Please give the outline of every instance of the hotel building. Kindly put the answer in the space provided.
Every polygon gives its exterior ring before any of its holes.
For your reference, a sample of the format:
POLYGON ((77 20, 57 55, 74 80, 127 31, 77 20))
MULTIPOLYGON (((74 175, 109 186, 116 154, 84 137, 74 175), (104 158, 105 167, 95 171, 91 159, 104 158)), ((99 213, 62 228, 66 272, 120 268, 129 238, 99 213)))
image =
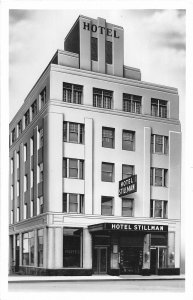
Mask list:
POLYGON ((64 40, 64 50, 58 50, 27 96, 23 104, 10 124, 10 193, 9 208, 10 272, 18 272, 22 274, 47 275, 138 274, 180 274, 180 213, 181 179, 181 128, 179 118, 179 96, 176 88, 141 81, 141 70, 124 65, 124 31, 122 27, 108 23, 102 18, 93 19, 80 15, 64 40))

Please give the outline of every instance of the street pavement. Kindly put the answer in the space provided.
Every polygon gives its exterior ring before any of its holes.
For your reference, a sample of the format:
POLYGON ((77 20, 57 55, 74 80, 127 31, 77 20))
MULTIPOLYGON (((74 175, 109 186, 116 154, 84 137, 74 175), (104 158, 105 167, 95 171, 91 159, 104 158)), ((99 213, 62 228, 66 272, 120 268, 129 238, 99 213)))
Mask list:
POLYGON ((129 275, 121 276, 111 276, 107 275, 99 276, 75 276, 71 277, 65 276, 45 277, 23 276, 9 276, 9 292, 23 292, 27 291, 36 292, 104 292, 170 292, 185 292, 185 279, 183 275, 179 276, 133 276, 129 275))

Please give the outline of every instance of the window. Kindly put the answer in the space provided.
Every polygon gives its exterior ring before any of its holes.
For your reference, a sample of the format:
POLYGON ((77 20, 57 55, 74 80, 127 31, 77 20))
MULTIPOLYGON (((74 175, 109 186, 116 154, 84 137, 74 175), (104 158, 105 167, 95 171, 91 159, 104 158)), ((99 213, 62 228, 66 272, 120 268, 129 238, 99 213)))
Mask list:
POLYGON ((98 39, 94 37, 91 37, 91 60, 96 61, 98 61, 98 39))
POLYGON ((152 153, 163 154, 168 154, 168 138, 167 136, 157 135, 152 135, 151 138, 151 151, 152 153))
POLYGON ((31 174, 30 179, 31 179, 30 183, 30 187, 33 188, 34 182, 34 172, 35 171, 31 170, 31 174))
POLYGON ((102 196, 101 201, 101 215, 113 215, 113 198, 111 197, 102 196))
POLYGON ((31 206, 30 204, 30 217, 33 217, 34 215, 34 202, 32 199, 30 202, 31 206))
POLYGON ((32 103, 31 107, 31 111, 32 119, 34 119, 34 118, 37 114, 37 100, 36 100, 32 103))
POLYGON ((115 129, 113 128, 102 127, 102 147, 110 148, 114 148, 114 143, 115 129))
POLYGON ((45 105, 46 101, 46 86, 42 91, 39 96, 40 109, 45 105))
POLYGON ((12 175, 14 171, 14 162, 13 158, 11 158, 10 163, 10 171, 12 175))
POLYGON ((63 141, 65 142, 69 142, 83 144, 84 142, 84 124, 75 123, 69 122, 63 122, 63 141))
POLYGON ((37 138, 38 148, 39 149, 43 147, 43 129, 42 127, 39 131, 38 129, 38 134, 37 138))
POLYGON ((150 217, 155 218, 165 218, 169 217, 167 215, 167 206, 168 202, 167 201, 159 200, 150 200, 150 217))
POLYGON ((15 141, 16 139, 16 132, 15 127, 12 131, 11 136, 12 137, 11 141, 12 145, 15 141))
POLYGON ((77 268, 82 266, 81 263, 81 245, 82 245, 81 241, 82 229, 78 228, 64 228, 63 231, 63 267, 68 268, 77 268))
POLYGON ((44 243, 43 238, 43 229, 41 229, 37 231, 37 257, 38 267, 43 267, 43 247, 44 243))
POLYGON ((37 215, 42 214, 44 211, 44 205, 43 196, 42 196, 38 198, 37 199, 37 215))
POLYGON ((68 193, 70 194, 64 193, 63 194, 63 212, 68 213, 84 213, 84 195, 80 194, 68 193))
POLYGON ((17 207, 17 222, 21 221, 20 220, 20 209, 21 208, 17 207))
POLYGON ((30 155, 33 156, 34 150, 34 140, 33 136, 30 140, 30 155))
POLYGON ((14 196, 14 188, 12 184, 11 186, 11 202, 13 200, 14 196))
POLYGON ((22 120, 20 120, 17 125, 17 136, 19 137, 22 132, 22 120))
POLYGON ((25 119, 24 124, 25 124, 25 128, 29 125, 30 121, 30 114, 29 109, 28 109, 24 116, 24 121, 25 119))
POLYGON ((129 94, 124 93, 123 96, 123 111, 134 113, 141 114, 141 99, 142 97, 140 96, 129 94))
POLYGON ((122 148, 123 150, 134 151, 135 149, 135 132, 133 131, 123 130, 122 135, 122 148))
POLYGON ((22 253, 22 259, 23 265, 34 265, 34 248, 35 244, 34 233, 32 230, 31 232, 29 232, 22 234, 22 246, 23 244, 22 253))
POLYGON ((27 144, 25 144, 24 147, 24 162, 26 162, 27 158, 27 144))
POLYGON ((37 178, 37 182, 39 183, 43 181, 43 163, 40 163, 38 166, 37 178))
POLYGON ((122 198, 122 216, 129 217, 133 217, 133 199, 126 198, 122 198))
POLYGON ((21 196, 20 195, 20 181, 18 179, 17 184, 17 197, 21 196))
POLYGON ((26 192, 28 188, 28 178, 26 174, 24 177, 24 192, 26 192))
POLYGON ((109 182, 113 182, 114 180, 114 164, 110 163, 102 162, 102 181, 109 182))
POLYGON ((82 98, 83 90, 83 86, 75 84, 67 83, 63 83, 63 101, 66 102, 78 104, 82 104, 82 98))
POLYGON ((11 210, 10 219, 10 223, 13 224, 13 219, 14 217, 13 210, 11 210))
POLYGON ((18 151, 16 155, 17 168, 21 167, 20 166, 20 153, 18 151))
POLYGON ((73 159, 63 158, 63 177, 66 178, 73 178, 84 179, 84 160, 73 159))
POLYGON ((105 44, 106 48, 105 50, 106 56, 106 63, 108 64, 112 64, 112 42, 108 41, 106 41, 106 46, 105 44))
POLYGON ((151 115, 156 117, 167 118, 167 101, 163 100, 156 99, 152 98, 151 101, 151 115))
POLYGON ((24 204, 24 219, 27 219, 27 204, 28 203, 24 204))
POLYGON ((130 177, 132 175, 134 175, 134 166, 132 165, 127 165, 123 164, 122 167, 122 179, 124 179, 130 177))
POLYGON ((113 93, 112 91, 99 89, 95 88, 93 88, 93 106, 96 107, 103 108, 112 109, 113 93))
POLYGON ((150 173, 150 184, 155 186, 159 186, 166 187, 168 186, 168 171, 167 169, 157 168, 151 168, 150 173))

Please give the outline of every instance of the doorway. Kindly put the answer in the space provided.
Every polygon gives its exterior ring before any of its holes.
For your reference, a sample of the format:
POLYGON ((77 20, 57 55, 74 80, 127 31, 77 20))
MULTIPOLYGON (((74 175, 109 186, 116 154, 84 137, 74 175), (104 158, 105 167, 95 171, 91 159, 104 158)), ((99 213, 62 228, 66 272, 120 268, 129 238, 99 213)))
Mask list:
POLYGON ((93 270, 95 274, 106 274, 107 272, 107 247, 95 247, 93 253, 93 270))
POLYGON ((157 270, 160 269, 162 269, 167 267, 167 248, 165 247, 159 246, 157 247, 152 247, 151 249, 151 253, 150 266, 151 274, 157 274, 157 270))

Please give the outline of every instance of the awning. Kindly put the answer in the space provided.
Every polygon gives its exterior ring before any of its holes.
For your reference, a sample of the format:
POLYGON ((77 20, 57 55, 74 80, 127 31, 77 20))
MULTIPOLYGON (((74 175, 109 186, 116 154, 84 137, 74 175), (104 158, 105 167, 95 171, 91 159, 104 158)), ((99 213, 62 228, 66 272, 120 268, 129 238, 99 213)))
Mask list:
POLYGON ((90 232, 107 231, 115 231, 130 232, 128 231, 137 232, 151 233, 154 232, 168 232, 168 225, 152 224, 141 224, 135 223, 137 224, 118 223, 98 223, 100 224, 96 224, 88 226, 88 228, 90 232))

